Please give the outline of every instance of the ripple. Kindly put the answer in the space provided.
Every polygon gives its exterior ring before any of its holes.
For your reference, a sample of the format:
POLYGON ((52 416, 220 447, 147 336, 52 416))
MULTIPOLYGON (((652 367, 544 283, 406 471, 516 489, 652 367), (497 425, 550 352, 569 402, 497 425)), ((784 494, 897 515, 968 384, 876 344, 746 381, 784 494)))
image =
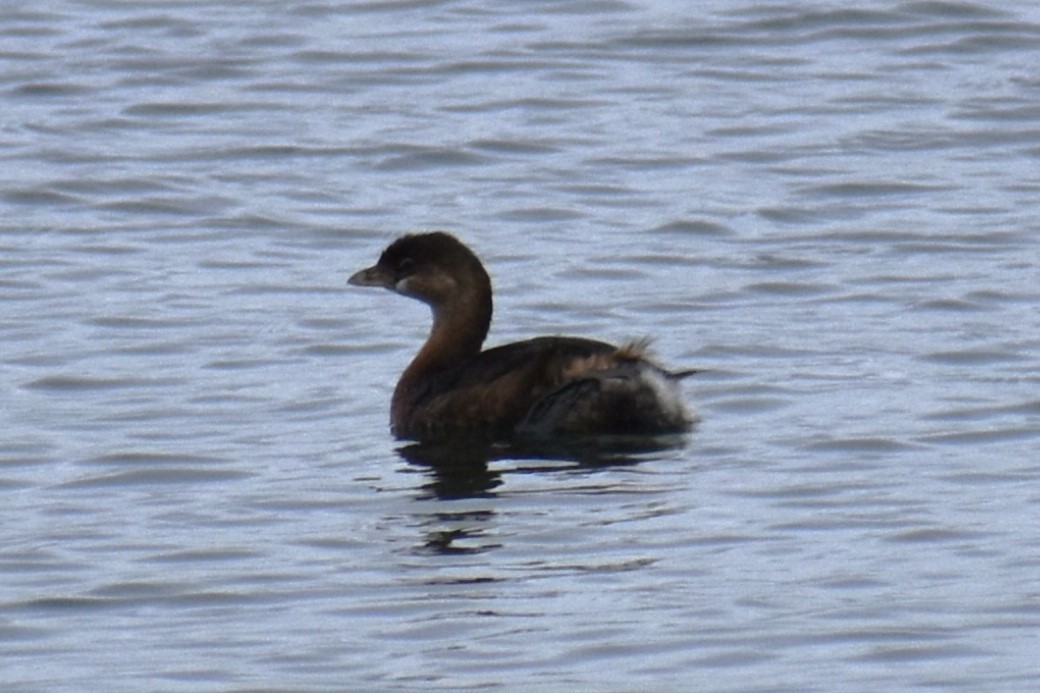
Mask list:
POLYGON ((137 378, 113 378, 61 375, 54 375, 37 379, 23 385, 25 389, 67 393, 88 392, 102 390, 143 387, 153 385, 155 381, 137 378))
POLYGON ((705 220, 678 220, 653 228, 653 233, 673 234, 714 237, 725 237, 734 235, 734 231, 725 225, 705 220))
POLYGON ((0 198, 6 202, 12 204, 32 206, 61 206, 78 204, 83 201, 76 196, 49 189, 23 189, 5 191, 0 198))
POLYGON ((163 452, 123 452, 107 454, 86 460, 86 464, 105 466, 122 466, 127 465, 136 466, 198 464, 214 464, 222 462, 217 458, 209 458, 196 455, 175 454, 163 452))
POLYGON ((496 217, 502 220, 529 223, 541 223, 566 221, 581 218, 581 214, 570 209, 554 207, 527 207, 500 212, 496 217))
POLYGON ((1040 400, 1031 400, 1017 404, 998 404, 980 407, 958 407, 926 415, 924 418, 931 420, 962 421, 979 421, 994 418, 1004 418, 1009 415, 1018 416, 1028 416, 1033 417, 1040 416, 1040 400))
POLYGON ((487 164, 490 160, 487 156, 461 150, 444 148, 415 148, 412 152, 385 158, 375 164, 374 169, 382 171, 411 171, 433 169, 438 169, 446 167, 466 167, 487 164))
POLYGON ((814 186, 805 188, 804 192, 814 195, 825 196, 835 196, 844 198, 867 197, 875 197, 940 192, 950 190, 951 186, 873 181, 854 181, 814 186))
POLYGON ((54 596, 27 600, 7 605, 8 609, 47 610, 66 612, 95 611, 108 608, 117 605, 116 600, 92 597, 72 596, 54 596))
POLYGON ((23 84, 7 91, 11 96, 27 98, 57 98, 80 97, 93 91, 90 87, 81 84, 64 82, 38 82, 23 84))
POLYGON ((750 414, 776 411, 791 406, 792 402, 785 399, 766 397, 721 397, 712 399, 711 404, 712 410, 727 413, 741 413, 750 414))
POLYGON ((213 483, 239 480, 251 477, 253 474, 239 471, 188 467, 175 467, 156 469, 134 469, 116 473, 90 476, 59 484, 63 488, 77 489, 88 488, 118 488, 159 485, 213 483))
POLYGON ((787 281, 789 282, 775 281, 773 282, 758 282, 750 284, 745 287, 748 291, 773 295, 801 296, 817 295, 834 292, 837 287, 814 283, 787 281))
POLYGON ((916 446, 885 438, 865 437, 858 437, 854 438, 838 438, 810 443, 807 447, 814 450, 836 452, 861 452, 888 453, 901 452, 914 449, 918 446, 916 446))
POLYGON ((961 530, 953 530, 942 528, 923 528, 898 532, 886 538, 886 541, 898 543, 936 543, 954 541, 958 542, 968 540, 985 539, 989 534, 981 532, 973 532, 961 530))
POLYGON ((918 439, 926 443, 953 444, 988 444, 1004 442, 1031 440, 1040 436, 1040 429, 1027 424, 1023 426, 1007 428, 983 429, 932 434, 922 436, 918 439))
POLYGON ((975 646, 954 644, 934 646, 923 646, 919 644, 909 644, 904 647, 878 647, 867 653, 854 658, 863 661, 895 664, 921 661, 942 660, 984 654, 988 655, 993 653, 986 649, 975 646))
POLYGON ((922 355, 920 359, 928 362, 946 365, 968 366, 987 365, 1021 361, 1025 359, 1025 355, 1004 350, 974 348, 954 351, 940 351, 922 355))

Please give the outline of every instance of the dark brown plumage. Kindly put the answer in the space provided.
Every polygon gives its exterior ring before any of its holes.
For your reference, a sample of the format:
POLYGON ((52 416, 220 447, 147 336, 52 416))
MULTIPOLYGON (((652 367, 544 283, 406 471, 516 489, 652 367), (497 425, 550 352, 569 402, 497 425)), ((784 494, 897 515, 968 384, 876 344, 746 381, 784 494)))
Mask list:
POLYGON ((676 381, 686 373, 672 374, 646 359, 644 343, 619 347, 602 342, 574 337, 541 337, 481 351, 492 317, 491 281, 478 258, 452 235, 437 232, 402 236, 383 252, 376 265, 353 274, 349 281, 353 285, 382 287, 428 303, 434 316, 430 336, 398 381, 391 405, 391 428, 398 437, 424 441, 463 440, 507 441, 522 438, 611 435, 659 435, 687 431, 694 420, 684 406, 676 381))

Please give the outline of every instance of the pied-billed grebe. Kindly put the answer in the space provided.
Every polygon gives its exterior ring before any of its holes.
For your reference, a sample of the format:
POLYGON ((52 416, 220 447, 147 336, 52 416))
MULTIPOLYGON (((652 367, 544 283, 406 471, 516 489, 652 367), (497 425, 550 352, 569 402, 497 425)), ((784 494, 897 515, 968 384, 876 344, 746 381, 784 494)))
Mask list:
POLYGON ((403 373, 394 391, 391 408, 391 427, 396 437, 426 441, 481 439, 499 441, 533 438, 610 435, 661 435, 688 431, 694 419, 684 406, 676 381, 686 373, 670 373, 646 359, 644 343, 634 343, 620 347, 597 341, 571 337, 541 337, 481 351, 492 318, 492 291, 489 276, 473 252, 450 234, 437 232, 402 236, 381 254, 377 264, 352 275, 350 285, 382 287, 426 303, 432 308, 433 326, 427 341, 403 373))

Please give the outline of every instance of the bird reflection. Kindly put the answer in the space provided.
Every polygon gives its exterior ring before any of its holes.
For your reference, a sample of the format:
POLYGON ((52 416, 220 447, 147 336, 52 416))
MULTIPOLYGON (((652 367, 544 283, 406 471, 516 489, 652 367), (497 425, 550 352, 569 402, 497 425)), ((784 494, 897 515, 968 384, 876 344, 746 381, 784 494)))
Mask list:
POLYGON ((455 511, 452 505, 436 505, 436 511, 424 514, 422 521, 424 529, 422 544, 418 552, 445 556, 481 553, 501 546, 487 529, 497 514, 490 502, 498 496, 506 474, 544 474, 556 472, 632 465, 653 458, 659 453, 685 445, 685 436, 662 438, 600 438, 578 442, 571 441, 564 447, 557 443, 547 444, 503 445, 499 444, 413 443, 396 449, 402 459, 421 470, 426 480, 418 489, 416 500, 437 502, 477 500, 489 501, 484 507, 474 508, 472 503, 461 503, 455 511), (510 465, 492 467, 491 462, 512 461, 510 465))
POLYGON ((489 470, 492 453, 488 446, 439 445, 416 443, 399 448, 397 452, 403 459, 412 464, 423 467, 428 471, 428 480, 421 488, 420 499, 458 500, 493 496, 493 490, 501 484, 501 473, 489 470))
POLYGON ((681 447, 686 441, 686 436, 630 437, 601 437, 557 442, 526 442, 522 445, 434 443, 414 443, 398 448, 397 452, 405 461, 426 469, 428 480, 422 487, 422 499, 454 500, 495 496, 495 489, 502 484, 502 472, 490 469, 490 462, 509 460, 516 463, 509 471, 513 473, 549 472, 571 470, 576 467, 591 468, 628 465, 643 461, 661 452, 681 447))

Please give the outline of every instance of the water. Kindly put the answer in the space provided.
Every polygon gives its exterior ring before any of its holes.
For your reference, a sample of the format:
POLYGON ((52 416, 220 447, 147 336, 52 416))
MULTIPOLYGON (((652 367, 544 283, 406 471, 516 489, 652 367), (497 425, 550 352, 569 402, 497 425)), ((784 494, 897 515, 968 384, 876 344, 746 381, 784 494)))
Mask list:
POLYGON ((1031 690, 1038 684, 1040 355, 1038 197, 1040 12, 1030 6, 980 2, 770 3, 570 2, 120 3, 97 0, 0 9, 0 497, 0 680, 5 690, 658 690, 1031 690), (666 365, 706 368, 686 388, 703 421, 685 448, 617 464, 584 466, 562 459, 506 459, 436 471, 408 460, 386 431, 389 392, 429 325, 423 305, 344 285, 397 233, 450 227, 483 255, 498 287, 491 343, 555 332, 618 340, 651 334, 666 365))

